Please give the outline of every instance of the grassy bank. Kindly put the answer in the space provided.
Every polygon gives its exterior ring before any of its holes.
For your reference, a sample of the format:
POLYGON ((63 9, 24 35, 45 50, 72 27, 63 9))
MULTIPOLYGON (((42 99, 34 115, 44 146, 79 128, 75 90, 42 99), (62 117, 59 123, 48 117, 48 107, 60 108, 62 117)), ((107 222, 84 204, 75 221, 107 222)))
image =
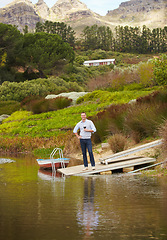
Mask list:
POLYGON ((64 109, 40 114, 32 114, 32 112, 26 111, 19 111, 15 112, 0 125, 0 150, 4 152, 6 151, 13 152, 33 152, 40 157, 44 156, 47 151, 51 152, 54 147, 62 147, 65 153, 74 152, 79 149, 79 143, 72 132, 73 128, 78 121, 80 121, 80 114, 83 110, 87 113, 87 117, 93 120, 97 128, 97 132, 93 137, 94 144, 109 140, 107 139, 116 134, 124 136, 126 146, 126 141, 133 141, 134 144, 139 142, 146 138, 151 138, 153 139, 159 137, 158 133, 158 129, 167 117, 166 106, 166 100, 164 100, 163 91, 156 93, 155 88, 145 89, 141 91, 129 91, 111 92, 99 90, 88 94, 78 100, 79 103, 64 109), (137 98, 136 102, 128 103, 132 99, 137 98))
POLYGON ((139 91, 130 91, 112 92, 104 91, 98 90, 100 91, 95 91, 86 95, 77 101, 82 103, 74 106, 73 106, 60 110, 39 114, 33 114, 27 111, 18 111, 12 114, 10 117, 3 121, 3 124, 0 125, 0 132, 1 136, 6 137, 27 137, 25 136, 34 137, 45 137, 49 138, 50 137, 57 136, 61 133, 68 131, 66 130, 71 130, 80 119, 80 112, 85 111, 88 117, 93 116, 102 111, 110 105, 113 104, 118 104, 127 103, 131 100, 143 96, 147 95, 156 90, 151 88, 139 91))

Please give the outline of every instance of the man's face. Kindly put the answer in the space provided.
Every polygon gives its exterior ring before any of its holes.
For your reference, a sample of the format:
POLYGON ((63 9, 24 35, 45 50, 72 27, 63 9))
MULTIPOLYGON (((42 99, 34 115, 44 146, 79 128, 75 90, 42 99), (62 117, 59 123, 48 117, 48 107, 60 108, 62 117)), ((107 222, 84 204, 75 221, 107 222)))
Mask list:
POLYGON ((86 114, 84 113, 81 114, 82 121, 85 121, 86 119, 86 114))

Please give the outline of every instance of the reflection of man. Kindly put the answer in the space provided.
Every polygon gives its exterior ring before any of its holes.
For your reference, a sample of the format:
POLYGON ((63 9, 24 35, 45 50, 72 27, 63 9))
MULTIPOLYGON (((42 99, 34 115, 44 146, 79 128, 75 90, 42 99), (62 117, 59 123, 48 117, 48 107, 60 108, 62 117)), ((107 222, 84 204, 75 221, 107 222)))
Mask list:
POLYGON ((88 149, 90 160, 92 168, 92 170, 95 170, 95 163, 92 149, 91 134, 92 133, 96 132, 96 129, 92 121, 87 119, 86 118, 86 113, 84 112, 82 112, 81 115, 82 120, 76 125, 73 131, 77 138, 80 139, 80 143, 82 151, 83 157, 84 167, 86 167, 82 170, 88 170, 87 152, 87 148, 88 149), (78 135, 77 131, 79 130, 80 128, 80 135, 78 135))
POLYGON ((94 208, 94 193, 95 189, 94 180, 93 178, 85 178, 84 181, 84 192, 83 205, 83 209, 81 209, 79 210, 77 215, 78 217, 78 223, 83 226, 84 226, 84 230, 85 236, 84 234, 84 239, 88 239, 88 238, 92 233, 93 235, 93 230, 97 227, 98 223, 98 213, 94 208))

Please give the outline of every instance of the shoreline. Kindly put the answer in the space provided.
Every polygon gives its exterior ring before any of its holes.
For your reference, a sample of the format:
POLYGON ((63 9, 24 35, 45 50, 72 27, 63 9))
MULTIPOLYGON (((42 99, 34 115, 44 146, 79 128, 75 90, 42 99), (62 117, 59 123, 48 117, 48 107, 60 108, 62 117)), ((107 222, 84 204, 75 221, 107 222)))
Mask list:
MULTIPOLYGON (((142 150, 136 153, 130 154, 127 156, 134 156, 149 157, 156 158, 157 162, 165 161, 164 160, 165 156, 162 156, 161 151, 161 146, 157 146, 149 149, 142 150)), ((108 144, 99 144, 93 146, 93 150, 95 161, 95 163, 99 162, 99 159, 110 155, 114 155, 108 144)), ((144 176, 159 177, 167 176, 167 163, 154 167, 154 169, 148 169, 140 171, 139 173, 144 176)), ((3 157, 7 157, 11 156, 15 157, 26 156, 26 157, 30 156, 35 159, 39 157, 32 152, 34 151, 21 151, 21 152, 5 150, 5 151, 0 150, 0 155, 3 157)), ((83 164, 82 154, 81 150, 76 151, 78 152, 74 152, 70 154, 64 154, 74 160, 75 159, 77 164, 75 165, 79 165, 83 164)), ((133 146, 134 147, 142 145, 141 143, 133 146)), ((88 158, 88 163, 90 163, 89 159, 89 155, 88 158)))

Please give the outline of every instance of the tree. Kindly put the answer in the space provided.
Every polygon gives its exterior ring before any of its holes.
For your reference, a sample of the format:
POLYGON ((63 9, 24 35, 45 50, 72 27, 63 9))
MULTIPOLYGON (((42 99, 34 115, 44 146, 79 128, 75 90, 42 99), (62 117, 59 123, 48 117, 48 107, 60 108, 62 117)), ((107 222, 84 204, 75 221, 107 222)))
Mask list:
POLYGON ((144 25, 142 29, 141 38, 140 46, 139 49, 139 53, 143 53, 144 54, 150 52, 149 41, 150 43, 151 34, 151 30, 144 25))
POLYGON ((0 59, 5 56, 5 64, 2 66, 6 67, 4 66, 14 65, 16 61, 16 52, 19 51, 22 45, 22 39, 23 35, 17 29, 17 28, 11 25, 0 23, 0 59))
POLYGON ((53 34, 57 34, 61 37, 64 42, 68 42, 70 45, 70 46, 74 47, 75 45, 75 33, 73 29, 69 26, 68 26, 63 22, 57 22, 45 21, 44 23, 38 22, 36 25, 36 32, 43 32, 53 34))
POLYGON ((24 36, 23 47, 22 51, 18 57, 22 60, 22 64, 26 67, 27 65, 32 68, 35 68, 41 72, 41 74, 47 71, 48 70, 51 74, 52 68, 53 68, 58 64, 68 63, 69 62, 73 62, 74 58, 74 52, 72 48, 71 48, 69 44, 62 41, 61 37, 55 34, 50 34, 41 32, 39 33, 34 33, 36 34, 28 33, 24 36))
POLYGON ((24 35, 28 33, 28 26, 26 24, 25 27, 23 30, 24 35))
POLYGON ((167 64, 167 55, 163 54, 160 57, 160 58, 155 59, 154 62, 154 66, 153 70, 154 76, 154 80, 157 85, 167 85, 167 66, 166 68, 167 64))
POLYGON ((17 60, 17 53, 21 50, 22 46, 23 35, 19 32, 15 26, 0 23, 0 84, 1 84, 5 81, 15 81, 15 77, 16 77, 14 68, 12 67, 15 67, 17 60))
POLYGON ((85 50, 92 49, 90 50, 100 49, 105 50, 109 50, 113 48, 113 34, 110 28, 108 27, 102 26, 98 27, 97 25, 92 25, 91 27, 87 26, 83 31, 82 38, 83 36, 83 45, 85 50))

